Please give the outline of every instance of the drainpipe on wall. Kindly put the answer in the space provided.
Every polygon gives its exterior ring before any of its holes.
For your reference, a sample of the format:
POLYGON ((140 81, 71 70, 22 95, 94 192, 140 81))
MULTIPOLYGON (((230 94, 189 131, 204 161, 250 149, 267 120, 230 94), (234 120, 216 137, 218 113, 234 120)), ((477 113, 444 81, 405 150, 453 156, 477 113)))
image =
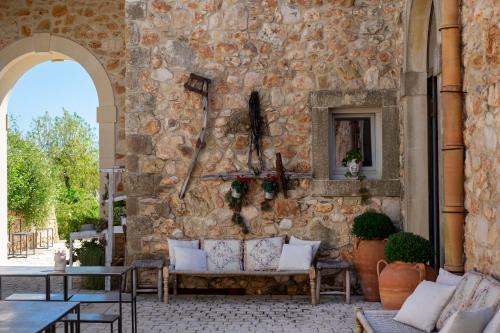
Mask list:
POLYGON ((443 118, 444 128, 442 153, 443 151, 444 177, 444 205, 443 209, 444 231, 445 269, 454 272, 460 273, 464 271, 464 227, 466 211, 464 205, 464 151, 462 117, 463 102, 462 95, 461 56, 461 36, 460 27, 459 0, 442 0, 442 24, 440 28, 442 40, 442 78, 441 97, 443 112, 443 118))

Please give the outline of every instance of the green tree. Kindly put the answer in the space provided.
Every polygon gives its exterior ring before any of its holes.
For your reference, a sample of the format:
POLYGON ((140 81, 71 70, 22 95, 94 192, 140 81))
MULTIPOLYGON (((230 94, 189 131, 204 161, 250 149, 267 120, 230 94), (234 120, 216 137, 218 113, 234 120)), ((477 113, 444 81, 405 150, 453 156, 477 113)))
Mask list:
POLYGON ((52 181, 53 169, 50 161, 41 149, 31 141, 24 138, 15 127, 8 130, 8 154, 7 158, 8 170, 7 180, 8 186, 8 209, 23 217, 25 224, 30 225, 42 226, 49 215, 51 205, 54 201, 56 187, 54 182, 52 181))
POLYGON ((56 167, 60 177, 67 189, 73 188, 77 188, 92 192, 97 193, 99 186, 98 153, 97 140, 90 125, 82 118, 75 113, 64 110, 63 116, 59 117, 51 118, 48 113, 38 118, 34 119, 28 137, 36 143, 38 147, 45 151, 56 167))
POLYGON ((39 148, 45 152, 54 167, 58 185, 57 194, 56 211, 59 233, 62 238, 68 238, 70 232, 78 230, 79 226, 89 220, 95 221, 99 216, 98 191, 99 187, 98 151, 96 138, 91 127, 77 114, 64 110, 63 116, 52 118, 48 113, 34 120, 28 136, 39 148))

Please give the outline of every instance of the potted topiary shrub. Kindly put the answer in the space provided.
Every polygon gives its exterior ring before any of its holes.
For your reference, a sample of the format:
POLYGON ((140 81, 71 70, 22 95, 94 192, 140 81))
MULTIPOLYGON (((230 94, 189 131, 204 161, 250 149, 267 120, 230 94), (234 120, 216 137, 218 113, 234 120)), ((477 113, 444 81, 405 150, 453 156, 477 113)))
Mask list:
POLYGON ((352 234, 355 236, 354 253, 353 260, 359 277, 365 300, 370 301, 380 301, 377 273, 377 263, 384 258, 384 249, 388 237, 397 231, 389 217, 386 214, 369 211, 355 217, 352 230, 352 234))
POLYGON ((377 270, 379 281, 379 290, 381 299, 384 309, 399 310, 406 299, 415 289, 420 282, 424 280, 435 281, 437 276, 433 268, 428 265, 426 265, 432 257, 433 251, 430 241, 422 237, 409 232, 400 232, 390 236, 386 245, 384 253, 386 260, 380 260, 377 265, 377 270))
POLYGON ((265 195, 265 199, 269 200, 273 199, 274 195, 278 190, 277 176, 270 176, 264 180, 262 184, 262 187, 264 191, 265 195))
POLYGON ((237 179, 232 182, 231 187, 231 194, 233 198, 237 198, 238 199, 240 198, 249 191, 249 179, 244 177, 237 177, 237 179))

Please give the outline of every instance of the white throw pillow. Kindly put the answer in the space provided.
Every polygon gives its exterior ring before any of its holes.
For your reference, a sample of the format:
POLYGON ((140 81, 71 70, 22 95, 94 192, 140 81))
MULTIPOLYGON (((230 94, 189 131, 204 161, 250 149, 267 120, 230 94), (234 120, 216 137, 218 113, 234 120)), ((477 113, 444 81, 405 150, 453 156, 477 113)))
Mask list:
POLYGON ((197 249, 188 248, 180 247, 176 247, 175 250, 176 256, 176 260, 175 269, 183 271, 207 271, 207 255, 205 251, 197 249))
POLYGON ((483 333, 500 333, 500 309, 497 309, 496 313, 487 325, 484 330, 483 333))
POLYGON ((311 245, 312 247, 312 259, 314 260, 320 247, 321 241, 302 240, 302 239, 297 238, 294 236, 292 236, 289 242, 290 245, 311 245))
POLYGON ((283 247, 279 262, 278 271, 297 270, 307 270, 310 268, 312 256, 312 245, 297 245, 285 244, 283 247))
POLYGON ((446 322, 443 328, 438 333, 479 333, 483 332, 483 329, 488 323, 493 316, 495 309, 494 307, 487 307, 479 309, 470 311, 459 311, 453 314, 446 322))
POLYGON ((455 287, 440 284, 428 281, 422 281, 411 295, 406 300, 397 314, 394 319, 395 320, 427 332, 432 332, 434 329, 441 312, 448 302, 454 293, 455 287))
POLYGON ((454 274, 447 271, 442 268, 439 269, 439 274, 437 278, 436 283, 452 286, 457 286, 460 282, 462 277, 454 274))
POLYGON ((199 249, 199 240, 184 240, 168 239, 169 256, 170 262, 171 267, 175 267, 176 258, 175 253, 175 248, 177 247, 188 248, 199 249))

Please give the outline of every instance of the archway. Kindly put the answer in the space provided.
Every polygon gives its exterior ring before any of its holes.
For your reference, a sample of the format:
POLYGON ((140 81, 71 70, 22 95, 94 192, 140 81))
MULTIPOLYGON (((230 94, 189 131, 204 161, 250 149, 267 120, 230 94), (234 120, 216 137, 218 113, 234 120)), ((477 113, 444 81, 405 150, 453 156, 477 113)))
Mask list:
POLYGON ((433 229, 431 223, 433 219, 439 218, 439 209, 436 205, 440 202, 439 187, 440 172, 437 166, 441 157, 435 148, 440 145, 439 138, 442 130, 440 106, 437 98, 439 93, 432 98, 431 94, 436 93, 435 88, 440 86, 441 75, 440 62, 440 36, 436 27, 440 26, 441 18, 439 1, 433 5, 433 0, 408 0, 406 4, 404 61, 401 82, 401 100, 403 108, 404 134, 404 173, 405 191, 404 204, 406 216, 405 221, 405 229, 418 234, 426 238, 439 241, 439 229, 433 229), (436 122, 429 122, 429 103, 434 103, 436 122), (434 145, 429 144, 429 140, 435 140, 434 145), (431 171, 431 167, 437 168, 431 171))
POLYGON ((99 105, 96 110, 97 120, 99 127, 99 161, 101 168, 109 168, 115 164, 115 138, 116 108, 114 95, 111 83, 105 70, 95 56, 82 46, 68 39, 46 33, 43 33, 19 40, 8 45, 0 51, 0 263, 7 259, 7 168, 7 106, 10 92, 19 78, 33 66, 46 61, 71 59, 82 65, 91 77, 97 92, 99 105))

